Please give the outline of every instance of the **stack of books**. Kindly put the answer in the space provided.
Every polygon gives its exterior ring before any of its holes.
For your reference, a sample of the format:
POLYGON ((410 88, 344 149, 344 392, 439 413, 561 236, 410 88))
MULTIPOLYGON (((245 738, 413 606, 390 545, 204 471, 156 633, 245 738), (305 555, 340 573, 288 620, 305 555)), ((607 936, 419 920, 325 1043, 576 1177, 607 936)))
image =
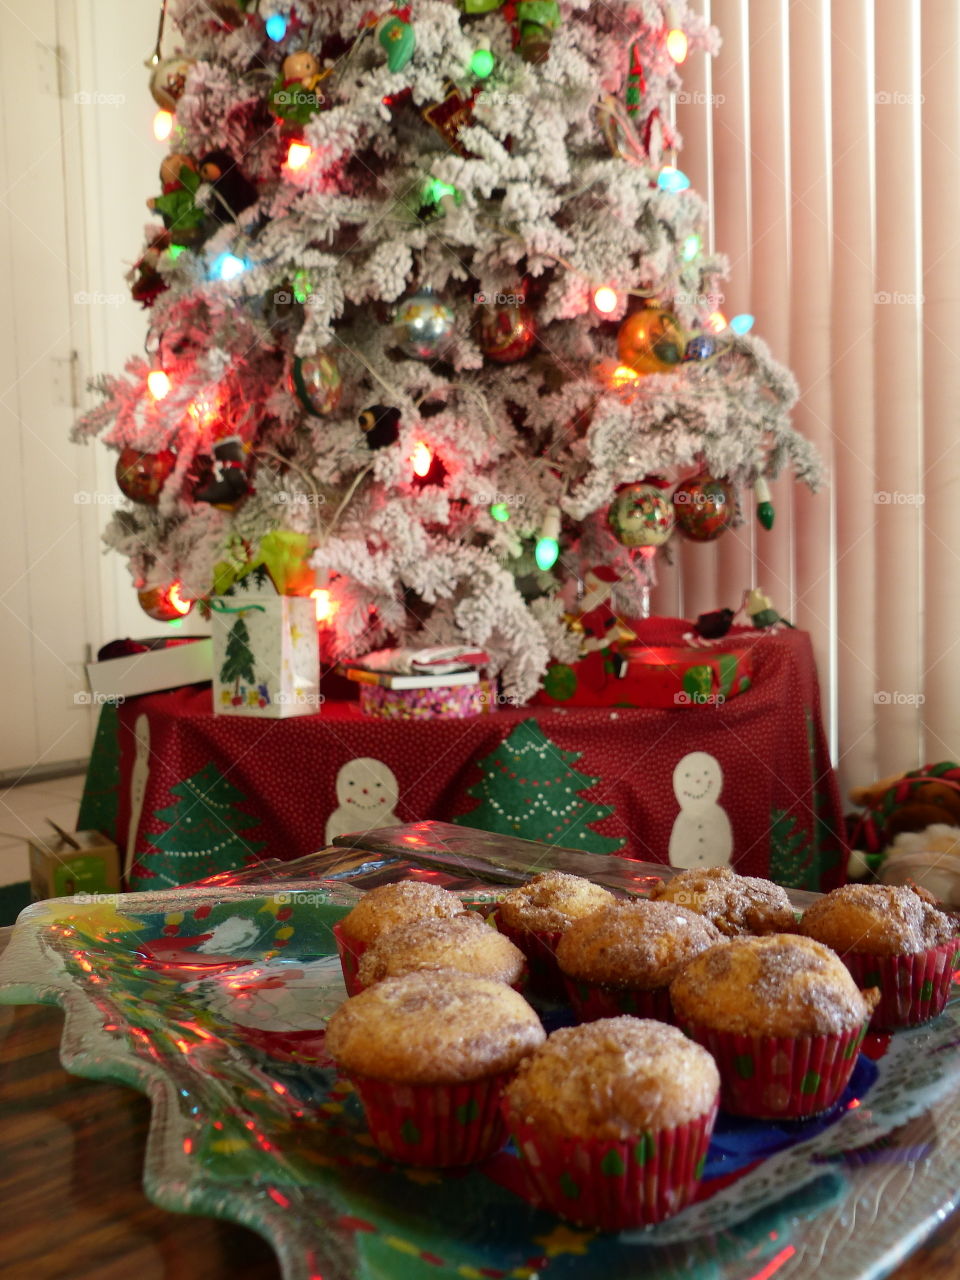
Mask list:
POLYGON ((416 650, 408 649, 392 649, 376 651, 361 658, 339 664, 338 671, 347 678, 360 684, 373 685, 394 690, 413 690, 443 688, 477 685, 481 680, 480 670, 490 659, 484 651, 452 647, 416 650))

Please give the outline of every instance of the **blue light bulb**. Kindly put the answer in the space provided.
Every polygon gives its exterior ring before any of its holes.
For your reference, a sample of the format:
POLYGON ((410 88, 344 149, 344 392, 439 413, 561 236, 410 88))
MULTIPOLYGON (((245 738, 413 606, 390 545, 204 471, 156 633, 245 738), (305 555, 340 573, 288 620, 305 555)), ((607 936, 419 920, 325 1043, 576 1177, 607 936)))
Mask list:
POLYGON ((247 269, 248 265, 244 260, 229 252, 225 252, 219 255, 212 264, 212 277, 224 281, 230 281, 247 269))
POLYGON ((690 179, 681 171, 671 166, 666 166, 660 172, 658 178, 658 185, 662 191, 673 193, 678 193, 690 187, 690 179))
POLYGON ((538 568, 544 571, 551 569, 557 561, 559 554, 559 544, 556 538, 547 536, 538 538, 535 549, 535 558, 538 568))
POLYGON ((747 313, 742 313, 732 318, 729 323, 729 328, 738 335, 744 335, 751 330, 755 322, 754 316, 747 313))
POLYGON ((271 41, 278 42, 282 41, 287 31, 287 18, 281 14, 275 13, 266 18, 265 27, 266 34, 271 41))

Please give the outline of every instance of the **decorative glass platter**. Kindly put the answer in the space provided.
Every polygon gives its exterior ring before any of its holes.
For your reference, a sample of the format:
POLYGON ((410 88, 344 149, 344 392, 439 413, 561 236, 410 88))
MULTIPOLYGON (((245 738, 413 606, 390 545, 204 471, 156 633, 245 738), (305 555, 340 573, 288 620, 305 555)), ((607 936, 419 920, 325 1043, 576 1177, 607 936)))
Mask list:
MULTIPOLYGON (((833 1112, 810 1122, 779 1126, 720 1117, 698 1203, 655 1228, 609 1236, 576 1228, 529 1206, 515 1193, 517 1162, 509 1147, 476 1169, 443 1171, 396 1166, 378 1155, 367 1134, 357 1100, 323 1054, 324 1022, 345 996, 331 928, 370 884, 404 876, 428 877, 479 903, 496 896, 489 881, 504 878, 478 842, 468 863, 446 861, 431 847, 412 865, 409 847, 385 840, 371 853, 339 847, 283 867, 270 883, 236 876, 165 893, 90 896, 39 903, 22 913, 0 967, 0 1003, 58 1003, 66 1015, 60 1055, 67 1071, 128 1084, 149 1095, 153 1108, 143 1181, 149 1198, 168 1209, 217 1216, 255 1228, 274 1245, 286 1280, 533 1280, 565 1280, 693 1277, 698 1280, 815 1276, 820 1280, 863 1280, 888 1273, 957 1202, 956 1172, 960 1159, 960 995, 934 1023, 892 1037, 868 1036, 849 1089, 833 1112)), ((635 892, 670 869, 629 863, 635 892)), ((548 1029, 570 1019, 560 1006, 541 1009, 548 1029)), ((535 869, 552 864, 547 849, 535 869)))

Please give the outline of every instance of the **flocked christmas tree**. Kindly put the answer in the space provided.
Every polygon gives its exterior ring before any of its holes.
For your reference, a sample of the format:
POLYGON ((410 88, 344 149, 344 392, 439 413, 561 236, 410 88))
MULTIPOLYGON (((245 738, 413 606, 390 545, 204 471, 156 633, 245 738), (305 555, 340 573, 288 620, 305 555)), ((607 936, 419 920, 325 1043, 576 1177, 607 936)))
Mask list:
POLYGON ((787 466, 812 487, 821 481, 818 457, 788 421, 796 386, 740 316, 728 324, 714 306, 725 265, 706 245, 706 208, 678 167, 671 106, 684 56, 714 52, 718 36, 680 0, 416 0, 405 9, 371 10, 368 0, 169 0, 163 46, 151 83, 171 145, 132 290, 151 311, 147 353, 96 384, 104 399, 76 428, 121 451, 117 474, 133 505, 114 516, 106 540, 128 558, 137 587, 191 600, 207 595, 230 567, 256 557, 259 539, 276 528, 309 533, 326 616, 320 632, 329 654, 361 653, 381 644, 463 642, 486 647, 509 695, 524 699, 536 689, 550 656, 569 661, 579 643, 563 621, 579 580, 595 565, 616 570, 616 608, 636 613, 652 568, 649 556, 678 527, 696 541, 716 536, 740 515, 752 488, 765 526, 773 519, 765 480, 787 466), (673 502, 665 486, 684 481, 673 502))

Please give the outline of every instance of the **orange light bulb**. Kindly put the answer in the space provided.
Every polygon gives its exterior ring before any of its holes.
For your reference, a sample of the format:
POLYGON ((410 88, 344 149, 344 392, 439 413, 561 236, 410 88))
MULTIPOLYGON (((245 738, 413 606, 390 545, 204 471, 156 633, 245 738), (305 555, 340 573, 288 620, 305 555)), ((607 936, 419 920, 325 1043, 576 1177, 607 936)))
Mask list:
POLYGON ((184 600, 180 593, 182 585, 180 581, 176 581, 171 584, 167 594, 167 597, 171 606, 182 616, 188 614, 194 605, 191 601, 184 600))
POLYGON ((604 315, 612 314, 617 308, 619 299, 617 293, 611 286, 601 286, 595 290, 593 297, 593 304, 596 311, 604 315))
POLYGON ((721 311, 718 310, 711 313, 708 319, 708 323, 710 327, 714 332, 719 333, 726 329, 728 324, 726 317, 721 311))
POLYGON ((674 28, 667 33, 666 43, 667 51, 672 59, 679 64, 684 62, 687 56, 688 48, 688 39, 686 34, 682 29, 674 28))
POLYGON ((415 447, 411 459, 414 472, 418 477, 426 477, 430 470, 432 463, 432 453, 425 441, 419 441, 415 447))
POLYGON ((618 365, 613 371, 611 377, 612 385, 617 389, 627 386, 635 385, 639 380, 640 375, 631 367, 624 365, 618 365))
POLYGON ((170 136, 173 128, 174 120, 174 116, 171 112, 164 110, 160 110, 155 115, 153 121, 153 133, 156 140, 160 142, 166 141, 170 136))
POLYGON ((336 611, 337 605, 328 589, 317 588, 310 592, 310 596, 315 600, 316 622, 326 622, 331 619, 336 611))
POLYGON ((147 376, 147 385, 150 392, 155 400, 162 400, 169 392, 171 388, 171 383, 168 375, 162 370, 151 370, 147 376))
POLYGON ((312 154, 312 149, 308 144, 301 142, 295 141, 290 144, 287 155, 286 163, 288 168, 292 170, 298 170, 306 166, 309 161, 312 154))

